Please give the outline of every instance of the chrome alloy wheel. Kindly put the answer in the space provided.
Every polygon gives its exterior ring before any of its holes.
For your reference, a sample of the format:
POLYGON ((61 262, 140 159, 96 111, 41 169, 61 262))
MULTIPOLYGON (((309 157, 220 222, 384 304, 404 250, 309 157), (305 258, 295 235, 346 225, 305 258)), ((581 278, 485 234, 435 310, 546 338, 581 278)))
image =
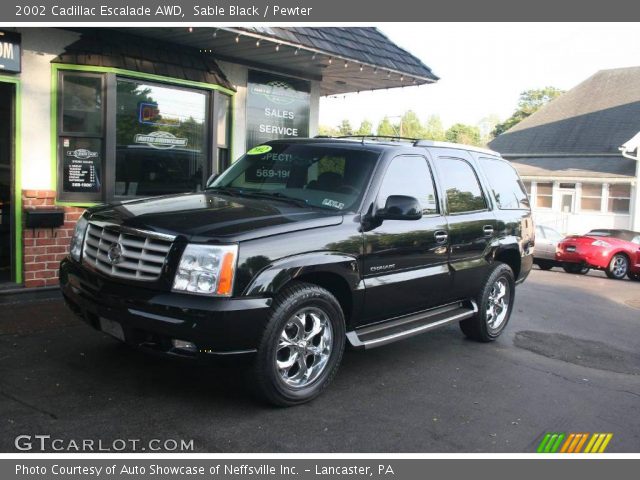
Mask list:
POLYGON ((314 307, 306 307, 293 315, 282 330, 278 340, 278 346, 276 352, 276 369, 283 382, 290 387, 302 388, 314 382, 324 370, 332 353, 333 337, 332 325, 326 313, 321 309, 314 307))
POLYGON ((611 269, 614 276, 618 277, 622 277, 626 274, 628 269, 627 260, 623 255, 617 255, 613 260, 611 269))
POLYGON ((508 314, 510 298, 511 296, 509 284, 505 278, 500 277, 493 284, 487 300, 486 316, 487 326, 493 330, 497 330, 504 322, 508 314))

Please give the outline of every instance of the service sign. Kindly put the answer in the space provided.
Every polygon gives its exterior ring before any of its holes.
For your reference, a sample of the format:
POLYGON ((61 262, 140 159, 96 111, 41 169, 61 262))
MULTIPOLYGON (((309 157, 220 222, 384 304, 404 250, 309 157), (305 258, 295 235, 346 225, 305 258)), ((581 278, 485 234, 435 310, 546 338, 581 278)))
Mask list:
POLYGON ((247 150, 267 141, 277 139, 308 137, 309 133, 310 109, 310 82, 301 80, 284 77, 265 72, 249 71, 248 82, 247 109, 247 150))
POLYGON ((13 32, 0 31, 0 72, 4 72, 19 73, 21 70, 21 34, 13 32))

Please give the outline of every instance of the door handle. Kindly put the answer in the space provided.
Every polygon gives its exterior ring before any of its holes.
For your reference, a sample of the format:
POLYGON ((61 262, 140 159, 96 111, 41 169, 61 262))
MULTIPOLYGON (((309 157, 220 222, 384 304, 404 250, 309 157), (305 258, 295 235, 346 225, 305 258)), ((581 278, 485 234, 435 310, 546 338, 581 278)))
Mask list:
POLYGON ((448 236, 447 232, 443 231, 437 231, 433 233, 437 244, 443 244, 447 242, 448 236))
POLYGON ((489 236, 493 235, 494 231, 494 227, 491 225, 486 225, 483 227, 483 231, 485 235, 485 236, 489 236))

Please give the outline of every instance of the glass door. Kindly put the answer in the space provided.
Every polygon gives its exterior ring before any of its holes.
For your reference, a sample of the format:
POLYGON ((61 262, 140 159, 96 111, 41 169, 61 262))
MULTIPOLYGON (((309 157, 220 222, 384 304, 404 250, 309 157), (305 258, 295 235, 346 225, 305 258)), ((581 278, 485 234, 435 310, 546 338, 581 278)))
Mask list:
POLYGON ((561 192, 561 211, 564 213, 574 213, 575 209, 575 192, 561 192))

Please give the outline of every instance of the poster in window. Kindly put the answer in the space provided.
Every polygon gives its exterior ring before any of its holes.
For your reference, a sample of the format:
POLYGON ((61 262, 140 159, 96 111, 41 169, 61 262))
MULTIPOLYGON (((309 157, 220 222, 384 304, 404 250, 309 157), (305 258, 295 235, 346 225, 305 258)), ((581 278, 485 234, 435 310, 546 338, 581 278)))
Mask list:
POLYGON ((270 140, 303 137, 308 137, 309 133, 310 109, 310 82, 280 76, 265 72, 249 71, 248 80, 247 111, 247 150, 255 146, 270 140))
POLYGON ((65 137, 61 139, 63 163, 64 167, 63 172, 63 189, 65 192, 82 193, 101 193, 101 185, 102 147, 102 140, 95 138, 74 138, 65 137))

